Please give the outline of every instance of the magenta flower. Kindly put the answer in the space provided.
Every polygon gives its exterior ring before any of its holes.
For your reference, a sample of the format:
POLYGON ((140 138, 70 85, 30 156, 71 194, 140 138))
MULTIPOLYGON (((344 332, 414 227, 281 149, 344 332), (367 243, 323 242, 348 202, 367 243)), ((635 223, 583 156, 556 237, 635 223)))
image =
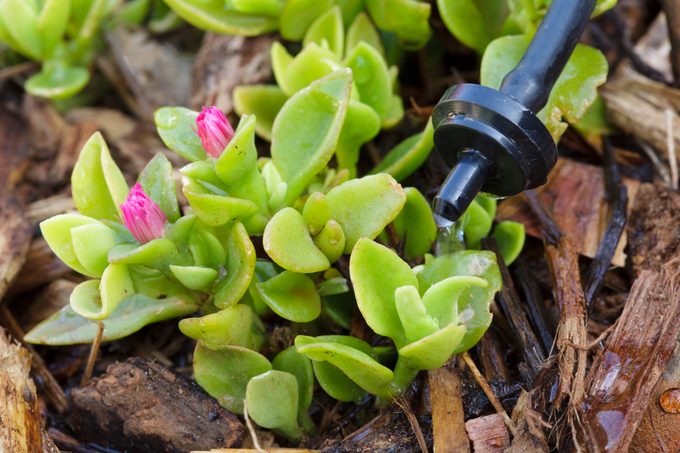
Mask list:
POLYGON ((197 131, 202 143, 203 147, 209 155, 215 158, 220 156, 234 135, 234 130, 223 112, 216 107, 204 107, 196 119, 197 131))
POLYGON ((125 202, 121 207, 124 223, 137 241, 143 244, 155 239, 163 237, 164 233, 164 227, 167 222, 167 218, 156 203, 146 194, 138 182, 130 191, 125 202))

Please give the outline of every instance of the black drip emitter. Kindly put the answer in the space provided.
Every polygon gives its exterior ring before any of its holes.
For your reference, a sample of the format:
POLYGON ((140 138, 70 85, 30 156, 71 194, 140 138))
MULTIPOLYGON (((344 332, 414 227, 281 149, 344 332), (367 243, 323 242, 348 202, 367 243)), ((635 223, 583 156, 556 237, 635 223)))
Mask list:
POLYGON ((435 149, 452 169, 434 200, 433 209, 439 226, 448 226, 460 217, 480 191, 501 197, 513 195, 544 184, 557 159, 557 149, 550 133, 535 113, 544 108, 552 89, 574 49, 595 6, 595 0, 554 0, 518 65, 503 80, 499 90, 475 84, 461 84, 450 87, 436 106, 432 115, 435 149))

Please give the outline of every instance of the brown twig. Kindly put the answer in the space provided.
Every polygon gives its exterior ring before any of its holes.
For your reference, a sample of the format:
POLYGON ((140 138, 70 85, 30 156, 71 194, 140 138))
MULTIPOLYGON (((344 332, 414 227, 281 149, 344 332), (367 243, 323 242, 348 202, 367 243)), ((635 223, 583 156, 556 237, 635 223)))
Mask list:
POLYGON ((566 343, 581 345, 586 344, 586 321, 585 298, 581 284, 578 256, 574 242, 569 238, 563 235, 549 213, 545 209, 538 196, 534 191, 527 191, 526 197, 533 212, 541 221, 546 257, 552 274, 555 299, 560 310, 560 319, 557 331, 558 362, 560 373, 560 383, 554 406, 558 408, 568 396, 571 406, 581 403, 584 393, 587 352, 569 347, 566 343))
POLYGON ((622 181, 609 139, 605 138, 603 142, 604 154, 604 168, 606 197, 611 203, 611 214, 602 240, 585 276, 584 289, 585 298, 587 306, 591 307, 594 298, 602 284, 605 275, 615 254, 627 220, 627 207, 628 199, 626 187, 622 181))
POLYGON ((508 428, 513 435, 513 437, 516 433, 516 427, 508 415, 488 383, 475 364, 468 352, 460 354, 475 380, 489 400, 498 414, 502 416, 505 423, 508 428))
POLYGON ((402 395, 398 395, 394 400, 395 404, 396 404, 401 408, 410 424, 413 430, 422 453, 428 453, 427 443, 426 442, 421 428, 417 418, 414 413, 408 400, 402 395))
POLYGON ((502 289, 497 295, 497 301, 503 311, 512 327, 512 329, 520 344, 524 358, 531 371, 529 378, 529 382, 533 381, 538 370, 546 359, 546 351, 543 351, 541 344, 534 332, 526 313, 523 308, 524 304, 520 299, 509 271, 500 255, 497 245, 492 238, 486 238, 483 242, 484 247, 492 251, 496 254, 498 264, 501 272, 503 283, 502 289))
POLYGON ((103 322, 99 321, 97 333, 93 341, 90 351, 85 369, 82 378, 81 382, 81 386, 85 386, 92 376, 92 375, 99 350, 103 333, 104 327, 103 322))
POLYGON ((532 275, 524 258, 520 256, 513 265, 514 279, 522 292, 527 306, 527 311, 535 330, 541 341, 544 349, 549 354, 554 344, 554 329, 548 326, 546 319, 547 319, 540 290, 534 276, 532 275))
POLYGON ((20 75, 24 73, 38 68, 37 63, 33 62, 24 62, 11 66, 0 69, 0 81, 1 81, 20 75))

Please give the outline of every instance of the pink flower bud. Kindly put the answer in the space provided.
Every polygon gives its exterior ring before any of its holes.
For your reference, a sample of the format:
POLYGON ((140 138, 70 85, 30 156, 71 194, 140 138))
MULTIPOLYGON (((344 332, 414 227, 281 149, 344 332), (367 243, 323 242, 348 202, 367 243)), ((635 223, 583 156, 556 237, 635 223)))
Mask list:
POLYGON ((223 112, 216 107, 204 107, 196 119, 197 131, 196 131, 200 138, 203 146, 208 155, 216 158, 220 156, 234 135, 234 130, 223 112))
POLYGON ((124 222, 126 226, 138 242, 143 244, 155 239, 163 237, 164 233, 164 227, 167 222, 167 218, 156 203, 146 194, 138 182, 130 191, 125 202, 121 207, 124 222))

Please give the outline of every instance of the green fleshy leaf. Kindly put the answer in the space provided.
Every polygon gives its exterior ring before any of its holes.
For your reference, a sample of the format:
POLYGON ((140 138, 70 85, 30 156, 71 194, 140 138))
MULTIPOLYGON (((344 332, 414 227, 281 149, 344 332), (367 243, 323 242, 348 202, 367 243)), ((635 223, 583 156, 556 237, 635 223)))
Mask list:
POLYGON ((218 238, 210 231, 202 225, 197 223, 194 228, 187 244, 195 265, 199 266, 210 267, 216 269, 222 267, 226 263, 227 257, 225 249, 218 238))
POLYGON ((469 249, 477 249, 481 248, 481 240, 488 235, 492 227, 493 219, 480 203, 473 199, 473 201, 465 212, 464 229, 464 235, 466 244, 469 249))
POLYGON ((405 202, 406 196, 401 186, 388 174, 369 175, 359 179, 348 181, 333 189, 326 194, 326 199, 331 209, 333 218, 341 225, 346 238, 345 253, 349 253, 357 242, 362 237, 373 239, 390 223, 396 218, 405 202))
POLYGON ((159 151, 154 157, 145 167, 139 177, 139 181, 146 194, 156 203, 166 216, 170 222, 175 222, 180 216, 177 199, 175 182, 172 175, 172 166, 170 162, 164 154, 159 151))
POLYGON ((154 121, 159 135, 166 147, 190 161, 199 161, 207 159, 206 153, 202 146, 200 138, 195 131, 198 112, 182 107, 162 107, 154 112, 154 121))
POLYGON ((433 138, 434 131, 431 120, 428 120, 427 124, 423 132, 419 133, 408 138, 401 142, 387 154, 380 164, 375 167, 371 172, 373 174, 382 172, 391 174, 397 181, 401 181, 417 170, 425 161, 434 147, 433 138))
POLYGON ((497 224, 495 227, 492 235, 496 242, 497 242, 500 254, 505 264, 509 266, 520 254, 524 245, 525 239, 525 228, 523 224, 512 221, 504 221, 497 224))
POLYGON ((374 109, 382 119, 385 117, 391 101, 391 82, 386 63, 379 51, 369 44, 361 41, 351 52, 344 63, 352 70, 353 79, 357 87, 361 101, 374 109))
POLYGON ((327 76, 340 68, 336 55, 328 48, 320 46, 312 42, 305 46, 301 52, 292 59, 286 68, 284 77, 286 82, 281 87, 288 96, 292 96, 297 92, 307 87, 313 82, 327 76))
POLYGON ((252 115, 256 116, 255 131, 260 137, 271 142, 273 124, 276 116, 281 109, 288 98, 281 88, 275 85, 245 85, 236 87, 233 92, 234 108, 238 115, 252 115))
POLYGON ((450 324, 458 322, 459 300, 461 296, 468 288, 473 287, 485 288, 489 286, 487 281, 482 278, 470 276, 452 276, 434 284, 423 295, 422 301, 427 313, 435 319, 441 328, 450 324))
POLYGON ((326 165, 332 157, 344 119, 349 98, 351 75, 348 71, 339 71, 315 82, 289 99, 281 110, 274 123, 271 149, 272 161, 288 187, 286 202, 291 205, 300 195, 307 185, 326 165))
MULTIPOLYGON (((354 315, 355 303, 354 298, 348 293, 341 294, 322 296, 322 304, 324 313, 335 323, 349 331, 351 328, 351 322, 354 315)), ((319 291, 321 294, 322 290, 320 287, 319 291)))
POLYGON ((303 207, 302 214, 303 218, 309 229, 310 234, 314 236, 320 233, 328 221, 333 217, 329 206, 324 194, 320 192, 313 192, 308 197, 303 207))
POLYGON ((338 260, 343 253, 345 248, 346 238, 343 229, 337 221, 331 219, 326 224, 319 234, 314 237, 314 243, 326 256, 330 262, 334 262, 338 260))
POLYGON ((345 121, 340 135, 335 153, 339 169, 348 169, 352 177, 356 175, 356 166, 359 159, 359 155, 361 146, 372 139, 379 133, 381 125, 380 118, 373 108, 368 105, 358 101, 352 100, 349 103, 345 121))
POLYGON ((382 365, 369 355, 360 350, 338 342, 333 342, 306 336, 298 335, 295 340, 295 345, 298 352, 316 361, 327 361, 341 370, 353 381, 367 392, 382 396, 391 396, 390 384, 393 378, 393 374, 391 370, 382 365))
POLYGON ((95 219, 79 214, 60 214, 44 221, 40 223, 40 227, 42 234, 52 251, 68 266, 81 274, 97 278, 101 276, 98 273, 89 271, 79 260, 75 252, 73 244, 72 229, 87 225, 104 225, 95 219))
POLYGON ((70 304, 73 310, 78 314, 89 319, 98 320, 104 319, 112 313, 120 303, 131 296, 135 294, 135 288, 127 266, 120 264, 110 264, 103 273, 101 280, 89 280, 78 285, 73 291, 70 297, 70 304))
POLYGON ((418 341, 422 338, 432 334, 439 330, 439 325, 428 313, 416 286, 401 286, 395 290, 394 297, 398 314, 405 332, 406 339, 410 342, 418 341))
POLYGON ((322 271, 330 268, 330 262, 324 253, 318 249, 310 235, 308 228, 301 214, 293 208, 285 208, 275 214, 266 226, 263 237, 263 247, 272 260, 285 269, 300 273, 309 273, 322 271))
POLYGON ((453 354, 459 346, 466 332, 466 326, 451 324, 428 336, 407 345, 399 350, 399 355, 402 361, 410 368, 418 370, 430 370, 439 368, 445 364, 453 354))
POLYGON ((206 291, 210 287, 218 275, 217 270, 211 268, 198 266, 188 266, 170 265, 169 268, 172 273, 179 281, 183 285, 190 289, 206 291))
MULTIPOLYGON (((556 142, 567 128, 567 123, 576 123, 596 100, 597 96, 597 88, 605 82, 608 70, 608 64, 602 52, 594 48, 578 44, 552 90, 546 106, 537 114, 545 124, 556 142)), ((504 76, 517 65, 528 44, 527 38, 523 36, 506 36, 495 40, 488 46, 483 57, 480 74, 482 84, 494 88, 498 88, 504 76)))
POLYGON ((37 4, 29 1, 15 0, 3 0, 0 4, 0 16, 4 17, 3 23, 3 27, 7 35, 11 37, 13 47, 19 52, 34 60, 40 60, 44 57, 42 40, 38 30, 38 15, 37 4))
POLYGON ((262 343, 263 338, 253 333, 254 314, 252 308, 243 304, 237 304, 214 313, 195 318, 182 319, 179 323, 179 328, 183 334, 191 338, 202 341, 202 345, 209 349, 217 351, 230 346, 237 346, 257 350, 262 343))
POLYGON ((295 322, 309 322, 320 316, 321 308, 320 298, 316 290, 316 286, 312 280, 305 275, 288 271, 284 271, 266 282, 257 283, 256 286, 263 301, 278 315, 285 319, 295 322))
POLYGON ((334 4, 334 0, 287 0, 282 9, 279 19, 279 25, 281 34, 286 40, 298 41, 302 40, 307 30, 318 17, 331 8, 334 4))
POLYGON ((62 38, 67 26, 71 4, 70 0, 46 0, 43 5, 37 22, 37 29, 39 33, 44 47, 43 52, 46 57, 50 56, 56 45, 62 38))
POLYGON ((157 267, 161 266, 178 253, 176 246, 172 241, 166 238, 158 238, 141 245, 135 244, 122 244, 114 246, 109 250, 108 259, 110 263, 134 265, 143 265, 153 267, 157 267))
MULTIPOLYGON (((132 334, 147 325, 169 319, 188 315, 197 310, 198 306, 192 302, 187 301, 177 297, 168 297, 161 299, 154 299, 141 294, 136 294, 120 303, 116 309, 102 322, 104 326, 102 341, 111 341, 120 339, 132 334)), ((83 317, 74 312, 69 304, 32 329, 24 338, 27 343, 53 345, 91 344, 97 335, 98 326, 96 322, 83 317)))
POLYGON ((124 203, 128 193, 128 188, 122 173, 111 157, 107 146, 101 134, 97 132, 90 137, 81 150, 78 160, 74 167, 71 179, 73 200, 76 207, 81 214, 99 219, 107 219, 116 221, 121 218, 120 206, 124 203))
POLYGON ((263 178, 258 168, 257 157, 257 150, 255 146, 255 127, 256 121, 254 116, 243 116, 240 121, 233 137, 220 156, 215 162, 214 166, 216 174, 225 186, 227 192, 233 197, 249 200, 257 205, 260 214, 268 216, 267 195, 263 178))
MULTIPOLYGON (((330 362, 312 361, 314 373, 322 389, 334 399, 345 402, 359 401, 364 396, 366 392, 353 381, 342 371, 330 362)), ((328 335, 316 337, 315 340, 342 344, 355 349, 375 358, 374 353, 370 345, 364 341, 354 337, 341 335, 328 335)))
POLYGON ((393 127, 400 123, 404 116, 404 111, 403 102, 401 96, 397 94, 393 94, 391 97, 389 106, 385 116, 382 120, 382 124, 381 125, 383 129, 388 129, 393 127))
POLYGON ((228 5, 235 10, 242 13, 254 15, 276 16, 280 12, 283 1, 281 0, 228 0, 228 5))
POLYGON ((366 13, 360 12, 356 17, 348 29, 345 48, 348 54, 362 41, 374 47, 380 54, 384 56, 384 49, 378 32, 373 25, 366 13))
POLYGON ((73 249, 79 263, 88 270, 89 274, 100 277, 108 265, 108 256, 109 250, 116 244, 116 237, 113 231, 105 225, 97 223, 92 223, 72 228, 70 231, 73 249))
POLYGON ((404 47, 410 50, 417 50, 426 44, 430 37, 431 31, 429 24, 429 20, 431 5, 427 2, 423 2, 416 0, 365 0, 366 6, 371 16, 379 28, 396 34, 404 47))
POLYGON ((295 377, 297 381, 299 401, 298 402, 298 418, 303 426, 310 425, 311 421, 307 412, 312 403, 314 390, 314 374, 311 361, 305 356, 297 352, 295 346, 291 346, 275 356, 272 362, 273 369, 286 372, 291 374, 295 377))
POLYGON ((243 401, 246 396, 247 383, 254 377, 272 369, 270 362, 262 355, 249 349, 236 346, 229 346, 217 352, 207 348, 199 342, 194 352, 194 360, 193 364, 195 380, 205 391, 216 399, 226 409, 237 414, 243 414, 243 401))
POLYGON ((484 251, 463 251, 439 256, 435 258, 427 257, 422 271, 417 274, 421 293, 425 292, 433 285, 449 277, 458 276, 469 276, 482 277, 489 285, 483 288, 473 286, 463 291, 458 300, 458 306, 459 322, 467 327, 467 331, 461 343, 454 353, 460 353, 475 345, 481 338, 491 323, 492 317, 489 308, 495 294, 501 287, 502 280, 495 256, 492 252, 484 251))
POLYGON ((247 291, 255 271, 256 259, 256 251, 244 226, 237 222, 231 229, 227 238, 225 249, 227 252, 226 267, 225 265, 226 276, 216 284, 213 303, 219 308, 223 308, 237 303, 247 291))
POLYGON ((325 42, 328 47, 338 58, 342 58, 344 51, 344 44, 345 36, 341 10, 338 6, 331 8, 316 19, 307 30, 304 37, 303 44, 305 46, 313 42, 320 46, 325 42))
POLYGON ((224 0, 203 0, 199 2, 188 0, 163 0, 180 17, 198 28, 223 34, 250 36, 256 36, 276 29, 277 23, 275 18, 262 15, 256 15, 246 14, 225 8, 224 0))
POLYGON ((237 220, 244 220, 250 218, 258 212, 258 206, 250 200, 219 195, 198 193, 184 190, 185 195, 195 213, 205 224, 212 226, 221 226, 237 220))
POLYGON ((367 323, 372 330, 378 334, 392 338, 398 346, 402 345, 406 342, 403 328, 395 305, 394 296, 395 290, 399 287, 409 285, 418 287, 418 282, 410 267, 394 252, 388 248, 367 239, 360 239, 353 250, 350 260, 350 273, 358 306, 367 323))
POLYGON ((416 188, 405 188, 406 201, 402 210, 393 223, 397 234, 401 240, 405 242, 404 250, 407 257, 411 259, 422 256, 430 251, 437 235, 437 228, 430 205, 423 195, 416 188))
POLYGON ((298 385, 295 376, 283 371, 271 370, 252 378, 248 383, 246 391, 246 400, 248 407, 248 414, 259 426, 277 431, 291 440, 295 440, 301 438, 302 432, 298 424, 298 385))
POLYGON ((459 0, 455 1, 437 0, 440 17, 449 31, 460 41, 467 46, 482 54, 489 43, 495 38, 501 35, 503 26, 508 17, 509 11, 507 0, 492 0, 481 3, 471 0, 459 0))

